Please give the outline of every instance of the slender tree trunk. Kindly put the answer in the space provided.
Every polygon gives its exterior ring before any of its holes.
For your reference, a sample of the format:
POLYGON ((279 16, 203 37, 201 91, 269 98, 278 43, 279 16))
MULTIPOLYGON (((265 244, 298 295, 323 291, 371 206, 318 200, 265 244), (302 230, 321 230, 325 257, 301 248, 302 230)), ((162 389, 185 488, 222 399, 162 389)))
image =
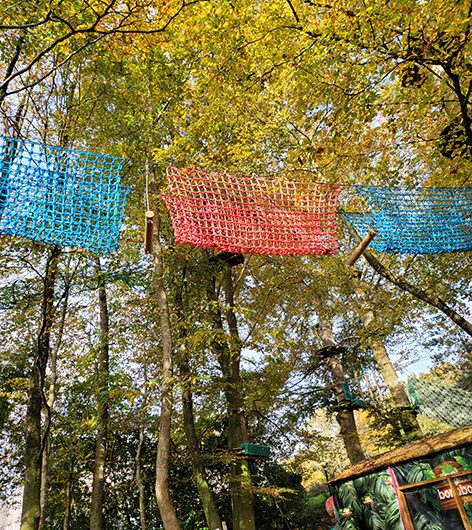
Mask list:
MULTIPOLYGON (((41 488, 40 502, 41 514, 40 512, 39 530, 45 530, 47 510, 48 491, 49 479, 49 468, 51 445, 51 437, 49 433, 45 442, 42 457, 41 488)), ((47 399, 50 414, 52 415, 54 405, 57 376, 57 362, 58 344, 51 353, 50 374, 50 378, 47 399)), ((59 333, 59 337, 63 333, 66 310, 64 306, 59 333)))
MULTIPOLYGON (((21 530, 38 530, 41 508, 40 504, 42 455, 44 449, 41 428, 41 417, 43 405, 48 406, 44 397, 44 382, 50 349, 50 335, 54 317, 55 284, 60 253, 60 249, 53 247, 48 256, 44 278, 44 282, 40 328, 36 342, 34 353, 33 365, 26 416, 25 465, 25 474, 22 505, 21 530)), ((49 430, 49 413, 48 411, 45 429, 45 440, 49 430)))
MULTIPOLYGON (((70 281, 68 281, 65 288, 64 297, 59 326, 55 346, 51 352, 49 385, 47 399, 49 413, 50 419, 52 416, 56 394, 57 372, 57 358, 62 342, 68 306, 70 281)), ((42 457, 41 489, 40 502, 41 510, 39 526, 39 530, 45 530, 47 510, 49 475, 49 466, 51 447, 51 435, 49 431, 46 435, 45 444, 42 457)), ((70 266, 71 255, 69 255, 68 262, 66 266, 66 274, 70 266)))
MULTIPOLYGON (((139 439, 135 460, 135 479, 138 490, 139 500, 139 508, 140 524, 141 530, 147 530, 148 527, 146 509, 146 494, 145 481, 143 475, 143 471, 141 459, 144 447, 145 433, 145 429, 142 423, 142 418, 140 418, 139 439)), ((143 400, 141 406, 141 410, 146 410, 148 406, 149 384, 147 365, 147 361, 143 361, 143 393, 144 391, 143 400)))
POLYGON ((99 258, 97 257, 95 270, 98 280, 99 316, 100 327, 99 336, 97 366, 97 405, 98 427, 96 440, 94 470, 92 484, 92 492, 90 514, 90 530, 104 530, 103 508, 104 502, 104 491, 106 458, 108 439, 109 405, 108 385, 109 381, 109 317, 106 288, 99 258))
POLYGON ((164 283, 164 270, 161 247, 159 240, 159 218, 157 218, 155 237, 153 243, 153 256, 155 271, 155 285, 157 293, 159 307, 162 348, 163 358, 162 363, 162 376, 161 407, 159 425, 159 433, 156 462, 155 494, 161 517, 165 530, 181 530, 169 491, 169 472, 172 412, 173 406, 173 348, 170 315, 164 283))
POLYGON ((141 426, 139 432, 139 441, 135 460, 136 464, 136 470, 135 477, 139 495, 139 508, 140 524, 141 530, 147 530, 146 506, 145 505, 145 488, 143 479, 142 474, 141 457, 144 440, 144 428, 145 427, 141 426))
MULTIPOLYGON (((228 323, 231 339, 229 364, 226 375, 227 379, 227 389, 226 394, 229 412, 228 425, 228 443, 230 450, 239 449, 241 444, 249 441, 247 434, 246 419, 244 413, 244 399, 242 393, 242 384, 240 372, 241 342, 239 335, 236 315, 234 311, 234 287, 231 267, 224 263, 224 285, 226 308, 226 319, 228 323)), ((232 489, 233 530, 256 530, 253 502, 253 494, 249 467, 247 459, 238 458, 232 465, 232 489)))
MULTIPOLYGON (((340 427, 340 432, 349 459, 352 465, 366 458, 361 445, 355 421, 353 410, 348 408, 342 407, 336 414, 336 419, 340 427)), ((341 385, 345 380, 344 370, 339 355, 330 355, 325 358, 325 363, 332 375, 335 387, 337 402, 341 405, 345 400, 344 394, 341 385)), ((332 347, 336 345, 332 328, 330 321, 325 317, 319 313, 319 324, 318 331, 324 347, 332 347)))
POLYGON ((403 384, 400 380, 392 363, 389 356, 384 343, 379 337, 371 341, 370 344, 374 357, 382 375, 382 377, 389 389, 395 404, 400 407, 410 407, 410 402, 406 390, 403 384))
MULTIPOLYGON (((389 356, 382 337, 374 335, 368 338, 368 342, 381 373, 384 381, 388 387, 393 400, 394 407, 398 409, 398 415, 401 426, 404 432, 410 436, 420 437, 422 433, 421 429, 416 417, 416 413, 410 407, 410 402, 408 394, 404 385, 399 378, 397 373, 389 356)), ((354 289, 361 302, 357 309, 362 321, 364 329, 368 332, 376 321, 376 317, 374 309, 369 301, 365 286, 361 284, 359 280, 354 279, 354 289)))
MULTIPOLYGON (((383 378, 391 393, 397 405, 401 407, 406 407, 410 404, 407 392, 400 380, 386 349, 384 343, 383 339, 376 334, 371 337, 368 337, 367 344, 371 349, 383 378)), ((368 295, 364 286, 355 278, 354 289, 361 303, 356 308, 362 322, 365 331, 368 332, 376 322, 375 312, 368 299, 368 295)))
MULTIPOLYGON (((225 380, 225 387, 224 391, 228 409, 228 446, 230 450, 240 450, 240 444, 248 441, 240 372, 241 343, 238 332, 237 320, 234 311, 234 288, 231 268, 224 263, 224 285, 226 310, 226 317, 230 333, 230 343, 218 339, 213 342, 213 347, 217 354, 221 370, 225 380)), ((253 502, 253 494, 248 461, 242 458, 237 458, 232 462, 231 469, 230 483, 232 506, 233 530, 256 530, 253 502)), ((211 309, 210 317, 216 331, 223 332, 222 317, 215 288, 215 279, 213 275, 207 288, 207 294, 211 309)))
MULTIPOLYGON (((214 495, 207 478, 206 472, 202 460, 200 446, 195 426, 193 399, 191 377, 188 355, 187 351, 184 345, 179 350, 176 358, 179 369, 179 375, 182 392, 182 402, 184 430, 186 435, 186 442, 192 465, 193 478, 202 504, 206 520, 209 530, 220 530, 222 525, 214 495)), ((175 303, 178 319, 183 322, 185 317, 184 315, 182 291, 183 290, 179 289, 176 296, 175 303)), ((181 333, 183 339, 187 334, 187 330, 184 328, 181 333)), ((185 276, 185 268, 183 273, 185 276)))
POLYGON ((209 530, 216 530, 221 528, 221 521, 213 492, 208 482, 204 467, 202 463, 200 448, 196 432, 194 415, 193 410, 193 399, 189 380, 190 372, 187 360, 180 360, 180 375, 182 387, 183 417, 187 446, 192 464, 193 477, 201 500, 205 516, 209 530))
POLYGON ((63 530, 69 530, 69 526, 71 513, 72 509, 72 495, 73 479, 72 470, 68 475, 66 484, 65 489, 65 506, 63 522, 63 530))
MULTIPOLYGON (((470 336, 472 336, 472 323, 467 320, 446 304, 432 289, 426 290, 410 283, 387 268, 377 259, 371 250, 367 249, 362 253, 366 260, 376 272, 401 289, 410 293, 416 298, 421 300, 442 312, 464 331, 470 336)), ((359 235, 349 223, 345 223, 350 233, 359 239, 359 235)))
POLYGON ((410 401, 404 384, 400 381, 386 349, 384 343, 381 339, 377 338, 371 341, 370 344, 374 357, 378 365, 384 381, 388 387, 393 401, 393 407, 396 411, 399 425, 406 435, 421 438, 422 433, 415 411, 411 409, 410 401))

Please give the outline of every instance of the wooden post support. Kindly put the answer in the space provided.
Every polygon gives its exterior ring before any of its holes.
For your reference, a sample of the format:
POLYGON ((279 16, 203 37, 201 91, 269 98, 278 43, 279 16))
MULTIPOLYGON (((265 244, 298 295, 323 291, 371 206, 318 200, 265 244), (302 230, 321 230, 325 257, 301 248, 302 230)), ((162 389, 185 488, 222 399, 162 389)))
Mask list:
POLYGON ((145 214, 145 252, 148 254, 152 252, 152 246, 154 226, 154 211, 148 210, 145 214))
POLYGON ((374 230, 370 230, 368 233, 361 241, 347 261, 347 266, 353 266, 355 263, 363 253, 372 240, 378 233, 374 230))

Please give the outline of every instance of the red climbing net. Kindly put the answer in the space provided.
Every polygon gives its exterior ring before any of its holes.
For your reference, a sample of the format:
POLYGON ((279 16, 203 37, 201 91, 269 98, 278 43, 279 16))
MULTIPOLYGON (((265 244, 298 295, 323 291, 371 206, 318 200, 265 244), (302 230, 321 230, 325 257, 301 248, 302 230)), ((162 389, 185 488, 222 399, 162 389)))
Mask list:
POLYGON ((305 254, 328 255, 336 253, 338 249, 338 240, 336 230, 336 208, 341 186, 336 184, 323 184, 264 179, 256 177, 246 178, 232 176, 225 173, 207 173, 193 169, 180 169, 169 167, 167 173, 169 185, 164 198, 172 220, 176 242, 207 248, 217 248, 222 251, 246 254, 269 254, 288 255, 305 254))

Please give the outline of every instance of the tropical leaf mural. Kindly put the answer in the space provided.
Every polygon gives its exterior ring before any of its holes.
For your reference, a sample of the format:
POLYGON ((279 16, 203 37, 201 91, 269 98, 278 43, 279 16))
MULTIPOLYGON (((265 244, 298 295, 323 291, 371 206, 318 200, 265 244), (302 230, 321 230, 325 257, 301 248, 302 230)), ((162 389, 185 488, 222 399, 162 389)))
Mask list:
MULTIPOLYGON (((340 530, 405 530, 401 515, 398 501, 389 471, 385 469, 334 485, 334 496, 338 519, 336 528, 340 530)), ((397 465, 392 468, 399 486, 408 485, 448 476, 459 472, 472 470, 472 445, 424 457, 397 465)), ((447 487, 447 482, 428 484, 404 491, 415 530, 448 530, 456 512, 452 509, 445 509, 441 504, 439 493, 442 487, 447 487)), ((468 497, 463 502, 467 514, 472 523, 472 503, 468 497)))
POLYGON ((422 513, 415 517, 414 522, 415 530, 445 530, 441 523, 434 521, 430 514, 426 513, 422 513))
POLYGON ((465 503, 464 506, 465 509, 470 522, 472 523, 472 503, 465 503))
POLYGON ((342 483, 335 493, 335 501, 338 508, 338 528, 342 530, 404 530, 396 497, 390 475, 386 469, 382 471, 342 483))
POLYGON ((460 448, 434 455, 425 457, 394 466, 394 470, 398 485, 402 486, 436 478, 460 471, 461 470, 467 471, 472 469, 472 447, 460 448), (451 468, 451 462, 456 462, 457 466, 451 468))
POLYGON ((385 520, 383 529, 388 530, 405 530, 402 522, 401 517, 399 506, 397 502, 393 503, 393 501, 388 508, 385 514, 385 520))

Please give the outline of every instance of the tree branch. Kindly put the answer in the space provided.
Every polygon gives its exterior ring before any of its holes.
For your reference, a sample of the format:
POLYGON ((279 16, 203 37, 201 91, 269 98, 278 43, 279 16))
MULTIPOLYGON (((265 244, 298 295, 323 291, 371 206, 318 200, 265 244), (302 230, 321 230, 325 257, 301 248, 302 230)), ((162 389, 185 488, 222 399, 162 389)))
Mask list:
MULTIPOLYGON (((457 325, 470 336, 472 336, 472 323, 467 320, 450 307, 435 293, 431 293, 417 286, 410 283, 403 278, 397 275, 381 263, 375 256, 371 250, 366 249, 363 255, 366 260, 376 272, 401 289, 408 292, 418 299, 437 309, 447 316, 457 325)), ((360 239, 360 237, 352 226, 346 222, 345 224, 350 232, 356 239, 360 239)))

